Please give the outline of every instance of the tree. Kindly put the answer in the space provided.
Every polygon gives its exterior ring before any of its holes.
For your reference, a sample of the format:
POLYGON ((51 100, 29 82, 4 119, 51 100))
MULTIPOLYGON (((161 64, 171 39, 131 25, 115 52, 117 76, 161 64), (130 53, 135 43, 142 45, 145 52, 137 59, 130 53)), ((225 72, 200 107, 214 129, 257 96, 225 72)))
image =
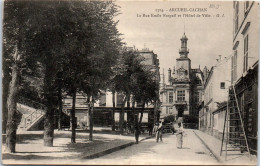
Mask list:
POLYGON ((143 112, 144 112, 145 104, 151 103, 155 103, 158 99, 158 94, 159 86, 155 76, 155 73, 146 68, 146 66, 142 62, 146 59, 139 54, 133 50, 128 51, 126 49, 122 51, 121 57, 122 59, 117 67, 120 72, 113 78, 112 83, 112 89, 118 93, 124 94, 123 101, 121 107, 120 119, 119 124, 119 130, 123 133, 124 111, 125 103, 131 99, 133 114, 133 118, 135 129, 136 142, 138 143, 138 139, 140 131, 140 126, 142 122, 143 112), (136 117, 135 104, 137 102, 142 103, 141 115, 139 121, 137 115, 136 117))
POLYGON ((134 88, 134 83, 132 78, 134 77, 135 73, 136 73, 140 70, 142 70, 142 67, 141 62, 145 59, 136 53, 134 50, 130 50, 130 51, 125 49, 125 50, 122 51, 121 56, 122 60, 121 61, 120 74, 117 74, 114 79, 113 84, 114 82, 114 89, 119 93, 123 95, 123 99, 121 105, 121 109, 119 123, 119 130, 122 134, 123 130, 124 120, 124 115, 125 111, 124 110, 126 102, 131 98, 131 95, 134 88))
MULTIPOLYGON (((84 21, 77 21, 83 25, 79 26, 81 29, 72 34, 79 34, 75 40, 79 43, 75 44, 71 55, 69 64, 73 66, 68 69, 67 79, 68 91, 74 94, 80 92, 85 93, 91 101, 89 101, 90 107, 89 112, 90 122, 94 121, 92 120, 93 110, 93 104, 100 94, 100 91, 106 89, 108 85, 108 81, 112 71, 111 68, 115 63, 118 54, 118 50, 121 45, 121 39, 119 38, 120 34, 118 32, 116 28, 117 22, 113 21, 114 16, 118 13, 116 5, 112 2, 98 2, 88 2, 88 6, 82 9, 80 7, 85 5, 79 4, 74 5, 75 11, 81 11, 84 12, 79 14, 76 16, 84 21), (88 36, 85 38, 81 36, 88 36), (80 46, 80 48, 76 47, 80 46)), ((74 105, 70 115, 72 115, 71 119, 75 119, 75 107, 74 105)), ((93 124, 91 123, 90 126, 90 140, 92 140, 93 124)), ((73 134, 76 127, 72 128, 73 134)))
MULTIPOLYGON (((109 68, 113 63, 117 50, 121 43, 118 32, 116 28, 117 23, 112 19, 117 13, 117 6, 112 2, 74 1, 76 2, 66 1, 5 1, 4 36, 5 46, 9 47, 5 50, 17 50, 14 55, 12 76, 11 89, 9 89, 10 107, 9 111, 10 123, 16 119, 14 116, 16 108, 18 83, 17 78, 20 78, 19 71, 19 66, 18 62, 25 62, 26 69, 31 69, 35 66, 41 66, 42 70, 39 74, 43 81, 42 90, 43 101, 46 106, 46 113, 44 125, 44 146, 53 146, 54 125, 53 124, 54 111, 58 106, 60 100, 60 85, 59 87, 60 78, 57 77, 58 73, 63 72, 63 81, 67 83, 62 89, 74 95, 81 90, 81 84, 86 81, 87 74, 92 66, 88 64, 90 55, 94 55, 98 57, 99 54, 103 56, 103 61, 107 63, 105 70, 109 68), (79 66, 85 70, 78 72, 79 66), (68 83, 67 81, 69 77, 73 79, 68 83), (84 64, 85 68, 82 67, 84 64)), ((10 135, 15 135, 15 125, 9 125, 12 129, 11 134, 8 134, 8 140, 10 135)), ((75 123, 73 111, 71 117, 73 123, 75 123)), ((74 138, 75 129, 72 133, 72 141, 74 138)), ((13 143, 14 141, 8 141, 13 143)))
POLYGON ((169 115, 165 117, 164 118, 164 122, 167 123, 174 122, 175 120, 175 116, 173 115, 169 115))
POLYGON ((9 88, 9 92, 7 102, 8 110, 7 129, 7 134, 6 141, 7 151, 12 153, 15 152, 16 133, 16 131, 17 127, 20 122, 21 116, 17 110, 16 107, 17 102, 18 86, 18 75, 19 70, 18 68, 18 64, 17 64, 20 59, 17 49, 16 48, 14 55, 14 59, 15 61, 12 66, 12 77, 9 88))
POLYGON ((116 63, 112 68, 112 73, 111 78, 109 82, 109 88, 108 88, 112 93, 112 102, 113 106, 112 111, 112 131, 115 131, 115 116, 114 118, 115 112, 115 96, 116 92, 120 92, 121 91, 120 87, 122 75, 124 72, 126 68, 126 67, 123 61, 122 55, 122 51, 126 51, 125 50, 121 50, 121 54, 119 55, 116 63))
POLYGON ((144 67, 147 67, 143 65, 143 67, 133 75, 132 80, 133 80, 132 93, 132 99, 134 104, 136 102, 141 103, 142 107, 141 110, 140 119, 137 118, 137 122, 135 124, 135 133, 136 143, 138 143, 138 142, 140 131, 143 115, 146 103, 147 104, 155 104, 159 99, 159 95, 158 93, 159 89, 159 85, 156 79, 155 74, 155 73, 144 67))
MULTIPOLYGON (((3 38, 4 48, 4 62, 6 63, 4 66, 4 85, 7 86, 9 79, 10 81, 8 91, 8 95, 6 96, 7 91, 5 90, 4 101, 7 101, 7 105, 8 115, 6 133, 7 133, 6 140, 7 152, 15 152, 16 135, 16 131, 21 119, 21 114, 18 112, 16 107, 18 98, 17 97, 19 90, 19 85, 21 77, 21 65, 28 65, 25 59, 29 57, 22 51, 27 45, 23 43, 26 39, 25 37, 28 32, 28 29, 21 28, 28 22, 28 16, 26 12, 29 9, 21 3, 12 1, 5 1, 4 5, 5 9, 4 14, 4 26, 3 30, 4 34, 3 38), (21 19, 16 19, 18 15, 21 19)), ((7 109, 5 106, 3 110, 7 109)))

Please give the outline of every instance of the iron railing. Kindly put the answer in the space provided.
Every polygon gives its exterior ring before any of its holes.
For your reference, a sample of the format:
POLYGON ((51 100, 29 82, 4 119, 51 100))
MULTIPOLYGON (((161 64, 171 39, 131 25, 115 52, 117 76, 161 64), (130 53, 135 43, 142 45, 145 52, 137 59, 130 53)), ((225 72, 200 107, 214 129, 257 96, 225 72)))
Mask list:
POLYGON ((23 97, 21 97, 18 99, 19 103, 20 103, 30 107, 32 107, 33 110, 35 110, 31 113, 26 117, 25 117, 23 122, 21 123, 24 123, 24 126, 22 127, 26 128, 30 125, 34 123, 38 118, 45 114, 46 106, 41 103, 25 98, 23 97))

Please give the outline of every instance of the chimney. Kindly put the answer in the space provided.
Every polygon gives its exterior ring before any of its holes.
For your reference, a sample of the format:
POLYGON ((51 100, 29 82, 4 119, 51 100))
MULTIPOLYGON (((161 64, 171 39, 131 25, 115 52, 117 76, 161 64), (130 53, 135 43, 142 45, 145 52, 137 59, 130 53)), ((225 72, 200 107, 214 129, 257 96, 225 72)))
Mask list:
POLYGON ((223 55, 219 55, 219 61, 221 61, 221 56, 223 55))
POLYGON ((170 83, 171 73, 171 69, 169 67, 168 72, 168 80, 170 83))

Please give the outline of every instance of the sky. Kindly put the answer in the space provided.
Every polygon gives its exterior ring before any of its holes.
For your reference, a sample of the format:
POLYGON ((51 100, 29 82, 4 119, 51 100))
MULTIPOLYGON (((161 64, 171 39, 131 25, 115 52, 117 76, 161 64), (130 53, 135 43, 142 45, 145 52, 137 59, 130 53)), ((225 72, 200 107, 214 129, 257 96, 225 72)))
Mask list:
POLYGON ((228 57, 232 54, 233 20, 233 9, 232 2, 200 1, 184 1, 180 2, 176 1, 169 1, 166 0, 162 1, 117 1, 116 3, 120 8, 120 14, 115 19, 119 20, 118 27, 119 32, 123 34, 122 37, 127 46, 134 46, 140 50, 145 47, 148 48, 157 54, 160 62, 160 69, 161 75, 164 68, 164 73, 167 74, 168 68, 172 69, 175 64, 176 60, 179 56, 179 51, 181 44, 180 40, 185 30, 185 33, 188 38, 188 47, 190 52, 188 56, 191 60, 191 64, 192 68, 197 68, 200 66, 201 70, 206 66, 210 68, 215 65, 219 56, 217 55, 222 55, 222 58, 228 57), (203 17, 203 14, 208 14, 212 17, 203 17), (151 16, 159 15, 162 17, 153 17, 151 16), (172 18, 165 17, 172 14, 172 18), (149 15, 150 17, 143 17, 145 16, 142 14, 149 15), (196 17, 190 17, 195 14, 196 17))

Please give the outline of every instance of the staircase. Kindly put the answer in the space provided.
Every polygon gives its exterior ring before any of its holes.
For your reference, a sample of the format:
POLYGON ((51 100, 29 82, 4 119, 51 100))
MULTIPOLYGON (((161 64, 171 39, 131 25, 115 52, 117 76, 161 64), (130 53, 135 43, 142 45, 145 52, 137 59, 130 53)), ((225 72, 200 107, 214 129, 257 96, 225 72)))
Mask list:
POLYGON ((244 124, 242 119, 240 110, 238 106, 238 103, 235 91, 234 86, 233 86, 229 88, 229 98, 227 104, 227 108, 225 116, 224 126, 223 131, 221 148, 220 155, 222 155, 222 152, 225 151, 225 158, 227 161, 228 157, 228 156, 241 155, 246 154, 250 155, 249 150, 247 139, 246 134, 245 136, 244 124), (225 141, 225 145, 224 147, 224 143, 225 141))
POLYGON ((33 129, 43 118, 45 114, 45 107, 43 104, 27 99, 23 98, 19 98, 19 103, 17 103, 17 110, 23 114, 22 117, 21 121, 18 127, 18 131, 24 130, 28 131, 33 129))

